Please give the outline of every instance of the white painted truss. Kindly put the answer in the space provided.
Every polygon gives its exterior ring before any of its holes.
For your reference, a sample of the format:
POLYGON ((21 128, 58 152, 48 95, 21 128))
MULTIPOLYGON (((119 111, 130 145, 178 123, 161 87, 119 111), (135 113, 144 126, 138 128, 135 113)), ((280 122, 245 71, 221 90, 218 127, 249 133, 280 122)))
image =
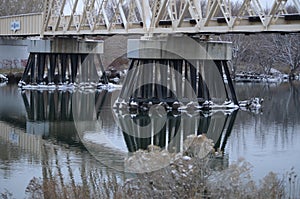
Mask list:
POLYGON ((276 32, 296 32, 300 31, 300 4, 299 0, 272 0, 273 4, 268 10, 262 6, 260 0, 244 0, 239 2, 235 0, 47 0, 45 3, 44 22, 42 31, 43 35, 96 35, 119 34, 143 34, 151 36, 153 34, 189 33, 192 34, 226 33, 276 32), (238 2, 240 7, 233 9, 233 5, 237 5, 238 2), (291 13, 288 12, 287 7, 293 8, 291 13))
POLYGON ((148 36, 155 34, 214 34, 231 33, 286 32, 300 32, 300 0, 269 0, 270 7, 265 9, 260 0, 45 0, 44 13, 0 17, 0 36, 65 36, 105 35, 120 34, 140 34, 148 36), (14 31, 11 30, 11 24, 16 21, 21 23, 20 30, 14 31))

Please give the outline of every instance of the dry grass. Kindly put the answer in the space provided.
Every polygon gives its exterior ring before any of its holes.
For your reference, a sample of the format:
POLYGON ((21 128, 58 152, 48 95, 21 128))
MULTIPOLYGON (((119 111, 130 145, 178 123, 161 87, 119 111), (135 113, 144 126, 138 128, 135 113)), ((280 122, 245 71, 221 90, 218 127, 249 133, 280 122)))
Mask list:
MULTIPOLYGON (((201 138, 197 138, 189 142, 189 146, 184 154, 178 154, 171 164, 159 170, 131 175, 131 178, 126 180, 118 178, 115 173, 94 167, 83 172, 81 184, 77 184, 73 181, 69 182, 65 182, 62 175, 51 175, 47 178, 33 178, 29 183, 25 191, 27 198, 34 199, 47 198, 63 199, 68 198, 77 199, 99 198, 104 199, 155 198, 160 199, 179 198, 183 199, 187 198, 204 198, 217 199, 222 198, 229 199, 233 198, 238 199, 279 199, 283 198, 296 199, 300 194, 300 183, 296 173, 293 169, 280 179, 275 173, 271 172, 258 183, 253 180, 251 174, 251 170, 252 166, 244 160, 240 160, 228 166, 228 161, 223 157, 219 157, 217 153, 211 152, 204 156, 197 151, 202 150, 196 147, 191 143, 201 144, 210 150, 208 146, 211 142, 201 138)), ((5 199, 13 198, 12 194, 7 190, 0 196, 5 199)))
MULTIPOLYGON (((213 160, 198 160, 190 159, 185 157, 178 160, 166 168, 150 173, 139 174, 135 177, 126 181, 124 184, 118 183, 116 177, 110 176, 105 180, 93 177, 100 175, 92 171, 91 176, 85 185, 75 185, 71 183, 62 185, 58 176, 52 179, 47 179, 33 178, 30 182, 26 190, 27 198, 37 199, 44 198, 53 198, 57 199, 74 198, 82 199, 91 198, 100 198, 107 199, 112 198, 116 199, 123 198, 183 198, 217 198, 237 198, 260 199, 293 198, 297 198, 299 191, 299 183, 293 183, 292 180, 296 180, 295 175, 291 181, 291 190, 285 191, 283 180, 278 178, 277 175, 271 172, 257 185, 251 178, 250 173, 250 165, 244 161, 240 161, 226 169, 221 171, 216 171, 209 167, 213 160)), ((11 193, 7 192, 1 194, 2 198, 13 198, 11 193)))
MULTIPOLYGON (((84 185, 76 185, 71 183, 61 184, 61 180, 58 176, 51 179, 47 179, 33 178, 26 189, 27 198, 35 199, 46 198, 52 198, 59 199, 72 198, 76 199, 97 198, 107 199, 112 198, 116 199, 123 198, 155 198, 159 199, 164 198, 213 198, 259 199, 296 198, 300 195, 299 188, 299 180, 293 172, 289 173, 290 179, 285 189, 284 179, 280 179, 276 174, 271 172, 257 184, 251 179, 250 170, 250 165, 244 161, 240 161, 230 166, 225 170, 217 171, 211 168, 213 159, 207 160, 196 160, 185 157, 178 160, 165 168, 155 172, 139 174, 123 183, 118 182, 115 176, 109 176, 105 179, 101 177, 96 171, 91 171, 91 174, 84 185)), ((7 190, 1 194, 1 198, 8 199, 14 196, 7 190)))
POLYGON ((8 74, 23 73, 24 71, 24 69, 22 68, 12 68, 8 69, 6 68, 0 68, 0 74, 8 74))

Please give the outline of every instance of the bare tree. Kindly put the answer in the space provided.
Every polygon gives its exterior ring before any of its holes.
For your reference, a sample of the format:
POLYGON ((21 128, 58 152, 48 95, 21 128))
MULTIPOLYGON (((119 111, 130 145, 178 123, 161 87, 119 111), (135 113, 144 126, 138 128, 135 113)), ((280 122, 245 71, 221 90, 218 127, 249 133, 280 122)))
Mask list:
POLYGON ((291 14, 292 13, 298 13, 297 8, 293 5, 287 5, 286 8, 287 12, 291 14))
POLYGON ((256 37, 255 44, 253 47, 253 55, 255 58, 255 63, 257 63, 260 68, 265 74, 269 74, 271 70, 271 69, 276 63, 276 55, 278 52, 276 51, 274 43, 273 43, 271 35, 260 34, 257 38, 256 37))
POLYGON ((282 35, 275 34, 271 37, 273 41, 275 49, 274 49, 276 52, 275 57, 278 62, 289 66, 290 70, 290 77, 293 78, 297 69, 300 68, 300 34, 298 33, 294 34, 290 34, 282 35))
POLYGON ((234 76, 236 72, 241 71, 248 71, 269 74, 271 69, 272 68, 277 67, 276 68, 285 70, 286 67, 290 67, 289 68, 290 77, 293 78, 296 72, 296 71, 300 69, 300 34, 294 33, 296 34, 288 34, 284 35, 276 34, 268 34, 244 35, 240 34, 234 35, 230 35, 222 36, 222 40, 232 41, 232 51, 233 55, 232 60, 232 75, 234 76))
POLYGON ((20 14, 33 13, 42 12, 43 8, 44 2, 43 0, 1 0, 0 3, 0 16, 4 16, 20 14))
POLYGON ((255 53, 255 49, 253 48, 254 44, 253 41, 256 41, 256 37, 255 35, 251 36, 242 34, 233 34, 229 35, 225 35, 220 39, 227 41, 231 41, 232 43, 232 58, 231 62, 232 70, 232 76, 235 76, 237 72, 244 71, 248 71, 254 68, 259 64, 255 61, 257 61, 254 55, 255 53))

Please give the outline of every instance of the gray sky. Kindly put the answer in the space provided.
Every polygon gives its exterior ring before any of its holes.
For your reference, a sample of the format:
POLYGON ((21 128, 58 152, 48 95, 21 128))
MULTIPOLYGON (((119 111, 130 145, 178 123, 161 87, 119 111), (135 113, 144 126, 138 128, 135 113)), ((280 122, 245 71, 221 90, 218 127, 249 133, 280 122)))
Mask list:
POLYGON ((271 5, 272 3, 273 5, 273 1, 267 0, 260 0, 260 1, 263 7, 264 6, 270 7, 271 5))
POLYGON ((260 0, 261 4, 264 8, 270 8, 274 2, 274 0, 260 0))
MULTIPOLYGON (((258 0, 260 1, 262 6, 265 8, 270 8, 274 2, 276 0, 258 0)), ((244 0, 235 0, 241 2, 244 0)), ((289 4, 289 3, 290 2, 286 3, 289 4)))
MULTIPOLYGON (((263 8, 270 8, 274 2, 276 0, 258 0, 260 1, 263 8)), ((72 7, 74 5, 71 5, 69 0, 67 0, 66 3, 65 10, 64 8, 64 13, 65 15, 69 15, 71 13, 72 7)), ((84 0, 79 0, 76 11, 79 13, 82 13, 84 2, 84 0)), ((231 0, 234 1, 243 2, 243 0, 231 0)), ((100 5, 96 4, 95 3, 96 7, 100 5)), ((72 0, 71 2, 73 2, 72 0)), ((125 2, 124 0, 123 2, 125 2)))

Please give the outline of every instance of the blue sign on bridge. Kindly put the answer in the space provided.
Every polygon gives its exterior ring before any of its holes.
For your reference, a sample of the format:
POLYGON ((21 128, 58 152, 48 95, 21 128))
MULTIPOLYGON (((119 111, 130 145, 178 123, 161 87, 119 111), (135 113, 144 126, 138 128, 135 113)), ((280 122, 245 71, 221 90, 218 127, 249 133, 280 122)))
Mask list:
POLYGON ((18 30, 20 30, 21 26, 20 25, 20 21, 14 21, 12 22, 11 23, 11 30, 15 32, 18 30))

